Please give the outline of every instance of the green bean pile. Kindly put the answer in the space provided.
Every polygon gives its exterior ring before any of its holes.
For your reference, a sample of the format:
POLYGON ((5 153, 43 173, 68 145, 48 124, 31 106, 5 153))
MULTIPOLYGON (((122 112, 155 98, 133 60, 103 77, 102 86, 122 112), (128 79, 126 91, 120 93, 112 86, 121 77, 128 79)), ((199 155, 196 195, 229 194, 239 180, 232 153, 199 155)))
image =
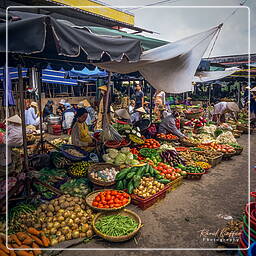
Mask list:
POLYGON ((133 219, 131 217, 119 215, 112 215, 108 216, 105 216, 101 218, 97 221, 95 225, 98 230, 102 233, 109 236, 122 236, 127 235, 133 232, 138 227, 138 223, 133 219))

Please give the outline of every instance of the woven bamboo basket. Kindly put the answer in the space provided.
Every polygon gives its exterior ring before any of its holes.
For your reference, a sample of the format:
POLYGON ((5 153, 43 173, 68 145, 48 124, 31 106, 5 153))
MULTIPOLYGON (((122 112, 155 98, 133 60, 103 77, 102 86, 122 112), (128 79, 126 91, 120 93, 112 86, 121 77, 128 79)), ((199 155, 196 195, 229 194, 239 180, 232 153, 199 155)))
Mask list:
POLYGON ((98 164, 91 165, 88 169, 88 179, 94 184, 95 184, 99 186, 106 187, 111 186, 115 184, 115 181, 109 182, 101 181, 92 177, 91 174, 91 173, 95 171, 104 170, 106 168, 114 168, 118 171, 120 171, 120 167, 116 165, 105 163, 96 163, 98 164))
POLYGON ((135 212, 125 209, 117 212, 110 212, 98 213, 94 218, 92 224, 94 231, 98 236, 108 241, 113 242, 123 242, 129 240, 135 236, 139 231, 142 226, 141 219, 135 212), (97 229, 95 225, 97 221, 98 220, 102 217, 112 215, 116 215, 114 214, 119 214, 123 216, 127 216, 132 218, 138 223, 138 227, 131 233, 127 235, 123 236, 113 237, 115 236, 109 236, 102 233, 97 229))
MULTIPOLYGON (((100 190, 94 191, 88 194, 85 199, 87 205, 93 209, 98 211, 107 212, 111 212, 120 210, 124 208, 130 204, 131 202, 131 197, 128 198, 128 202, 124 205, 120 207, 116 208, 99 208, 92 205, 92 203, 97 195, 101 192, 108 190, 109 189, 102 189, 104 190, 100 190)), ((119 190, 115 190, 121 193, 125 193, 126 192, 119 190)))

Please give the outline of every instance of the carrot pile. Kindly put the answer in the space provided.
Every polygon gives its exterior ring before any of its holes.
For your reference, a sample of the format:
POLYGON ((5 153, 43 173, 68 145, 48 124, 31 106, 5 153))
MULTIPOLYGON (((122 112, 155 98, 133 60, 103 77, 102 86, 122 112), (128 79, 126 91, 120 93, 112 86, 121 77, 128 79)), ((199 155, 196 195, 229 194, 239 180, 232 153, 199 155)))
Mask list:
POLYGON ((0 256, 33 256, 37 256, 42 254, 42 252, 39 248, 45 247, 49 247, 50 243, 49 239, 47 238, 43 232, 39 231, 34 228, 30 227, 29 229, 28 227, 27 233, 23 232, 19 232, 15 234, 10 235, 8 238, 8 247, 10 248, 14 248, 14 250, 8 249, 6 246, 6 243, 5 236, 1 236, 0 239, 0 256), (15 250, 16 249, 25 249, 23 250, 15 250), (36 250, 31 250, 34 249, 36 250))

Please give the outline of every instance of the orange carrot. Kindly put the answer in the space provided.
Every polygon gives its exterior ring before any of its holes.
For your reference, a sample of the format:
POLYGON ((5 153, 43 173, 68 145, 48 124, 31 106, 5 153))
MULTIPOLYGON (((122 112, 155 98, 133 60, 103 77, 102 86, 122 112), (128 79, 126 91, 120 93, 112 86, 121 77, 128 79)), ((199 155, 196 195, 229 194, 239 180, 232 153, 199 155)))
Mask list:
POLYGON ((31 245, 33 242, 32 238, 26 238, 22 243, 26 245, 31 245))
POLYGON ((16 254, 19 256, 33 256, 33 254, 29 252, 21 250, 17 251, 16 250, 16 254))
POLYGON ((50 243, 49 239, 43 234, 41 234, 41 239, 43 243, 44 247, 49 247, 50 243))
POLYGON ((31 248, 31 246, 25 245, 24 244, 20 246, 20 248, 29 249, 31 248))
POLYGON ((14 250, 10 250, 10 256, 16 256, 16 254, 14 250))
POLYGON ((32 227, 28 228, 27 232, 28 230, 28 234, 29 233, 36 236, 39 236, 41 232, 32 227))
POLYGON ((32 248, 39 249, 37 250, 33 250, 33 252, 34 256, 38 256, 38 255, 42 254, 42 251, 41 251, 39 246, 35 243, 33 243, 32 246, 32 248))
POLYGON ((4 244, 0 243, 0 249, 6 253, 9 254, 9 249, 7 249, 7 248, 4 244))
POLYGON ((33 235, 30 235, 30 236, 34 241, 34 242, 40 246, 44 246, 43 242, 37 237, 33 235))
POLYGON ((8 256, 8 254, 4 251, 0 249, 0 256, 8 256))
POLYGON ((21 241, 19 240, 15 234, 14 234, 10 236, 10 239, 16 243, 18 245, 22 245, 21 241))
POLYGON ((29 237, 26 233, 22 232, 18 232, 16 235, 18 239, 22 242, 23 241, 27 238, 29 238, 29 237))

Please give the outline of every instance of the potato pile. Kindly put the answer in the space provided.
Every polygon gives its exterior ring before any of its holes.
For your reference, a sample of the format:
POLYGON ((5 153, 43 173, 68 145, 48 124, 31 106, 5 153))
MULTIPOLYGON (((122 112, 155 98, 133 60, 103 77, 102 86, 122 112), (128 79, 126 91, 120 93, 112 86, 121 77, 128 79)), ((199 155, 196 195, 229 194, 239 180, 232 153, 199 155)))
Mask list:
POLYGON ((141 180, 140 184, 138 188, 134 189, 133 193, 141 197, 146 198, 147 198, 155 194, 164 188, 164 184, 161 183, 157 181, 152 177, 143 177, 141 180))
POLYGON ((81 198, 77 197, 72 197, 69 195, 63 195, 56 199, 52 200, 47 204, 43 204, 38 207, 36 214, 40 221, 41 229, 50 239, 52 246, 58 243, 68 240, 85 237, 89 238, 93 236, 93 232, 91 223, 94 216, 92 210, 85 205, 85 201, 81 198))

